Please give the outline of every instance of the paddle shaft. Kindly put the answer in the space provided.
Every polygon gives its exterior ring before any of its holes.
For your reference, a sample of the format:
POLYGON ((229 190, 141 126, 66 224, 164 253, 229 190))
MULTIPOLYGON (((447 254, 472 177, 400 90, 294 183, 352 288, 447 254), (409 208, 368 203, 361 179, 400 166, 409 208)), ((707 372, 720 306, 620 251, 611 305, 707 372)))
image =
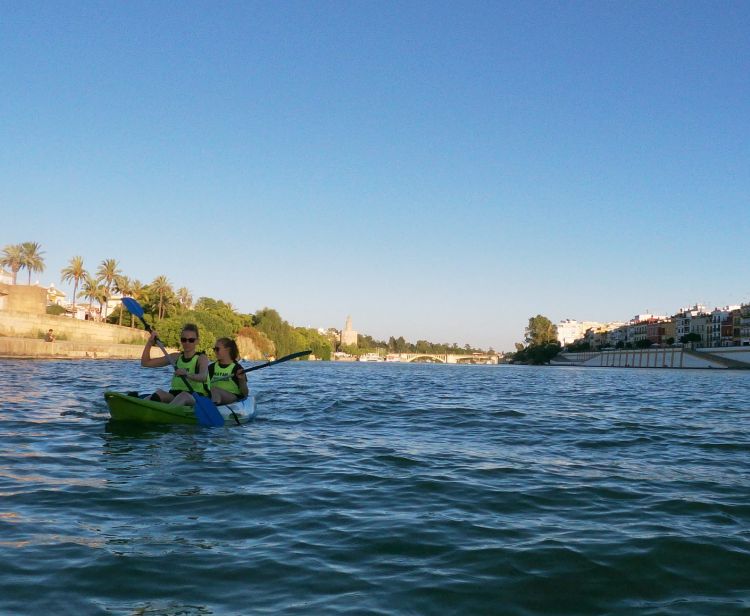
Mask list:
MULTIPOLYGON (((245 368, 241 368, 237 370, 237 374, 245 374, 252 371, 257 370, 304 356, 310 354, 312 350, 307 350, 305 351, 297 352, 283 357, 273 361, 269 361, 259 365, 245 368)), ((227 380, 232 377, 228 375, 217 378, 213 380, 227 380)))

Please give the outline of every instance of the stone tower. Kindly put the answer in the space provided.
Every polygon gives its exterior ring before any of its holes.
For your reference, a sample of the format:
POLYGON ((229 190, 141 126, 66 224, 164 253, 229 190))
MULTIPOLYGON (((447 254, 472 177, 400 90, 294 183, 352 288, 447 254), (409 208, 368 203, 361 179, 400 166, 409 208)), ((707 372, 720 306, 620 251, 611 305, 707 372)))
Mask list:
POLYGON ((348 316, 346 322, 344 330, 341 333, 340 340, 341 346, 357 345, 357 333, 352 327, 352 321, 351 316, 348 316))

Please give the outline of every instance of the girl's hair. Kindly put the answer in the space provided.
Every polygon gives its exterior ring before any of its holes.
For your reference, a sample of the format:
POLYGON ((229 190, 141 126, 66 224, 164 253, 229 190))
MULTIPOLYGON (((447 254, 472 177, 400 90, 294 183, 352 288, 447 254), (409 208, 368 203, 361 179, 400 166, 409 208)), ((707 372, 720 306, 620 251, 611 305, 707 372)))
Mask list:
POLYGON ((194 332, 197 338, 199 335, 198 326, 192 323, 188 323, 183 326, 183 327, 181 331, 183 332, 190 331, 194 332))
POLYGON ((221 338, 217 339, 216 343, 221 344, 228 349, 232 361, 237 361, 240 355, 236 341, 230 338, 226 337, 221 338))

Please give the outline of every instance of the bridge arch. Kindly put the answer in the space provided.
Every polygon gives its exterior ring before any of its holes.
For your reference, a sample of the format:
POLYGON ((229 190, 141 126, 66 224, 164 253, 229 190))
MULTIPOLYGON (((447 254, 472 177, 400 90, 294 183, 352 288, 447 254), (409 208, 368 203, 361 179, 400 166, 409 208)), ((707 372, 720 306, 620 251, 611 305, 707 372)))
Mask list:
POLYGON ((424 363, 446 363, 445 358, 437 355, 427 354, 413 354, 415 355, 410 355, 407 361, 409 363, 417 363, 420 359, 424 363))

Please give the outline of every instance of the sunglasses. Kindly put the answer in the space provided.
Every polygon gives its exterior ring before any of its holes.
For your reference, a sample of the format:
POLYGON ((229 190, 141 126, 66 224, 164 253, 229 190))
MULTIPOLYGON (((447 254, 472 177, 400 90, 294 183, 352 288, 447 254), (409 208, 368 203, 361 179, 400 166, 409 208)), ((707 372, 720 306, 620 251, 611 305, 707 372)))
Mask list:
POLYGON ((189 337, 181 337, 180 339, 181 343, 195 343, 197 339, 198 338, 193 337, 187 338, 189 337))
POLYGON ((223 347, 215 346, 213 348, 214 352, 218 353, 222 348, 223 347))

